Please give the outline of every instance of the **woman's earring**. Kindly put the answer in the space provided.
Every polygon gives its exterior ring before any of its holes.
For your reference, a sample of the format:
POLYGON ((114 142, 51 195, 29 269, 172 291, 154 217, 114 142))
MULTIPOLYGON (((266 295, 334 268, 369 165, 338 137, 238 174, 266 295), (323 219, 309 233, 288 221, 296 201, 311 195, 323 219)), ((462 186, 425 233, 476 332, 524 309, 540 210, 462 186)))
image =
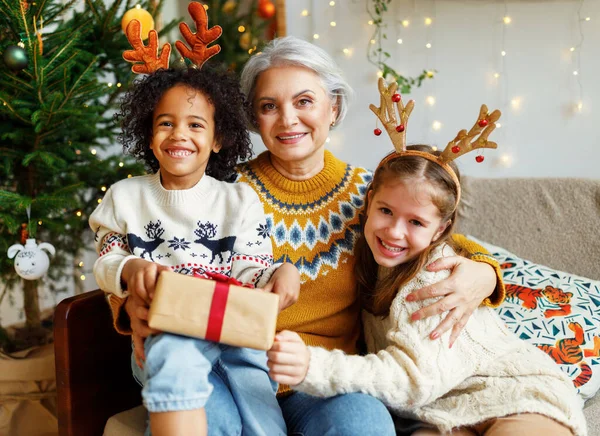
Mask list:
POLYGON ((333 128, 335 125, 335 121, 332 121, 330 125, 330 128, 333 128))

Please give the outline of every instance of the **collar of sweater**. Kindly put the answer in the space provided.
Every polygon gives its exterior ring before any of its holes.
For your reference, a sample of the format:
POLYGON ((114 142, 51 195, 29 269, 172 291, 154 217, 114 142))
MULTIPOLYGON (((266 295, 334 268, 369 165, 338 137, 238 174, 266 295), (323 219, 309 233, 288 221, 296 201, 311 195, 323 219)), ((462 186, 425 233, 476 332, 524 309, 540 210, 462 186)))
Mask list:
POLYGON ((347 173, 348 165, 335 157, 330 151, 325 150, 324 159, 324 168, 316 175, 306 180, 296 181, 291 180, 280 174, 271 163, 270 152, 266 151, 260 154, 250 165, 257 175, 259 179, 281 200, 290 196, 300 196, 301 203, 313 201, 336 190, 346 177, 347 173), (276 195, 276 191, 283 195, 276 195))
POLYGON ((171 206, 197 204, 193 202, 203 199, 208 196, 212 189, 214 189, 215 179, 205 174, 202 177, 196 185, 188 189, 182 190, 168 190, 163 187, 160 180, 160 171, 155 172, 157 173, 147 176, 149 179, 149 187, 151 194, 155 199, 158 204, 171 206))

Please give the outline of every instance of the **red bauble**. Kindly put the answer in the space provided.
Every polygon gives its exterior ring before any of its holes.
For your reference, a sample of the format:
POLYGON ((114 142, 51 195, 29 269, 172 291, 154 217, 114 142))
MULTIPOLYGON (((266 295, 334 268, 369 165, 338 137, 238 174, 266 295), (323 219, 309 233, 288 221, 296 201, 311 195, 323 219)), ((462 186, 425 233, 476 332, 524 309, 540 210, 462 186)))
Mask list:
POLYGON ((396 129, 397 132, 403 132, 405 130, 405 126, 402 124, 401 124, 397 126, 396 129))
POLYGON ((453 146, 451 149, 452 152, 455 153, 455 154, 460 152, 460 147, 458 146, 453 146))
POLYGON ((476 156, 476 162, 479 163, 483 162, 484 160, 484 156, 480 155, 476 156))
POLYGON ((484 127, 488 125, 488 121, 485 119, 483 119, 479 121, 478 124, 480 127, 484 127))
POLYGON ((376 136, 380 136, 382 132, 381 129, 377 128, 374 129, 374 133, 376 136))
POLYGON ((396 93, 392 95, 392 101, 397 103, 398 102, 401 100, 401 95, 397 93, 396 93))
POLYGON ((258 4, 257 14, 262 18, 266 19, 270 19, 274 16, 276 11, 275 9, 275 5, 269 1, 265 1, 258 4))

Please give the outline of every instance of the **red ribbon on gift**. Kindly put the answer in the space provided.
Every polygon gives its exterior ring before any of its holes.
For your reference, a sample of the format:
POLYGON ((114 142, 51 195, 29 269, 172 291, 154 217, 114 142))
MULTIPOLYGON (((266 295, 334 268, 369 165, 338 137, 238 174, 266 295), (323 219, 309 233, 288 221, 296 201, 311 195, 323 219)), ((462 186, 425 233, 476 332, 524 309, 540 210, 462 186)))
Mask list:
POLYGON ((218 342, 220 341, 223 323, 230 285, 243 286, 253 288, 253 285, 244 285, 234 278, 218 273, 214 273, 206 271, 202 272, 195 268, 192 276, 202 278, 208 277, 216 282, 211 304, 205 337, 206 340, 218 342))

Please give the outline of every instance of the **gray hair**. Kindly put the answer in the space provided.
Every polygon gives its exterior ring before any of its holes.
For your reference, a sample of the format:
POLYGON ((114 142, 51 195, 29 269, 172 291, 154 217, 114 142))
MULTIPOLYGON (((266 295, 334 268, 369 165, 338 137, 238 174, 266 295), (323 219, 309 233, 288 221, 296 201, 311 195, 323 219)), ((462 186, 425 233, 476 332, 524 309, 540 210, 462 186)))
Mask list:
MULTIPOLYGON (((294 66, 307 68, 313 71, 320 79, 324 89, 337 106, 338 110, 337 117, 335 121, 336 126, 343 121, 346 114, 349 101, 353 94, 353 90, 343 76, 342 71, 329 54, 319 47, 308 42, 293 36, 287 36, 272 40, 264 48, 261 53, 251 57, 245 65, 241 74, 240 82, 242 91, 248 99, 250 120, 254 120, 254 114, 252 108, 252 102, 254 98, 256 80, 261 73, 273 67, 286 66, 294 66)), ((250 129, 256 132, 256 122, 249 122, 250 129)))

